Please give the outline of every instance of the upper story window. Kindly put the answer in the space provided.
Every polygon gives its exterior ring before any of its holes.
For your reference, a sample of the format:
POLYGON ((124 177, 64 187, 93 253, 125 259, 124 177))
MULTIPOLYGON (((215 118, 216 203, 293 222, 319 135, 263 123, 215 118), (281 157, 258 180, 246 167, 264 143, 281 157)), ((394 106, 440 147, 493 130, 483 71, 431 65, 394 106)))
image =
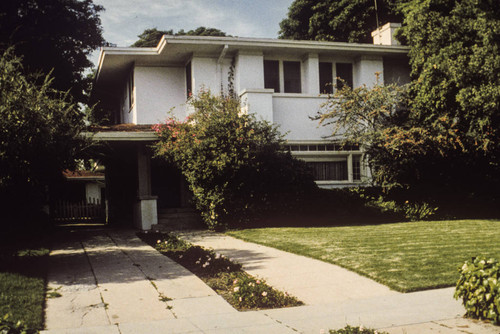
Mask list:
POLYGON ((277 93, 281 92, 290 93, 301 93, 301 65, 299 61, 264 60, 264 88, 272 88, 277 93))
POLYGON ((336 67, 337 87, 338 89, 342 89, 343 86, 346 85, 351 88, 353 88, 353 70, 352 63, 336 63, 336 67))
POLYGON ((319 73, 320 89, 320 93, 323 94, 332 94, 333 92, 333 76, 332 63, 328 62, 320 62, 319 65, 319 73))
POLYGON ((331 62, 319 62, 319 70, 320 94, 333 94, 333 78, 336 77, 336 88, 341 89, 344 85, 345 84, 353 89, 353 68, 352 63, 335 63, 335 68, 331 62))
POLYGON ((277 93, 281 92, 280 91, 280 87, 279 66, 279 61, 275 60, 264 60, 264 76, 265 88, 272 88, 277 93))

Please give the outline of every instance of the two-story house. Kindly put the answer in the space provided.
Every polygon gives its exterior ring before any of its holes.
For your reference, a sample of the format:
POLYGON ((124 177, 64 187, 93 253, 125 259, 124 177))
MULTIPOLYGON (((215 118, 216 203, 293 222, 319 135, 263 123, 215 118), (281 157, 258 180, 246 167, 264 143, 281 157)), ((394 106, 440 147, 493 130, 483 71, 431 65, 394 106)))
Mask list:
POLYGON ((291 153, 309 163, 319 186, 326 188, 361 184, 370 172, 362 164, 362 151, 357 147, 343 148, 327 138, 332 130, 309 118, 316 114, 339 77, 349 86, 374 85, 377 71, 384 83, 405 83, 409 81, 408 48, 397 44, 391 34, 400 25, 388 24, 373 33, 375 44, 365 44, 228 37, 164 36, 156 48, 106 47, 101 50, 93 95, 93 99, 111 112, 113 125, 94 133, 94 139, 108 142, 110 149, 105 167, 111 219, 125 219, 132 216, 138 227, 146 229, 157 222, 157 212, 163 208, 182 207, 187 205, 185 186, 177 170, 152 160, 147 146, 156 139, 149 125, 164 121, 170 110, 181 121, 191 112, 186 102, 190 95, 204 89, 216 93, 227 89, 230 82, 241 99, 245 109, 263 119, 275 123, 286 136, 291 153))

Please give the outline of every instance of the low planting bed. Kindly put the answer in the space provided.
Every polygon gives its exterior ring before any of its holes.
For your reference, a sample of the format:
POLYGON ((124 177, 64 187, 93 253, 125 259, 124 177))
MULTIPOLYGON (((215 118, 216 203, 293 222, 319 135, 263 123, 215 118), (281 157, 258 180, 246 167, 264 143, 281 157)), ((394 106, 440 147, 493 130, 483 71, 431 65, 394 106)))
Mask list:
POLYGON ((202 247, 193 245, 182 240, 171 234, 156 233, 140 233, 139 237, 160 252, 185 267, 201 279, 235 308, 240 311, 299 306, 304 304, 294 297, 270 287, 264 280, 253 277, 242 270, 241 265, 232 261, 223 255, 202 247))

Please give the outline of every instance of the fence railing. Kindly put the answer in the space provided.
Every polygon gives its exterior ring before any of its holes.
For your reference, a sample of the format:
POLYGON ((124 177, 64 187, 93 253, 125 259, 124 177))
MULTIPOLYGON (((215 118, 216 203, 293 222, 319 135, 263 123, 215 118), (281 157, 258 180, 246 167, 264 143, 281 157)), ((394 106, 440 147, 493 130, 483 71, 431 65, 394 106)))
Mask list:
POLYGON ((89 201, 84 200, 77 202, 72 202, 61 200, 54 201, 51 206, 51 219, 56 223, 104 223, 106 219, 105 207, 99 199, 89 198, 89 201))

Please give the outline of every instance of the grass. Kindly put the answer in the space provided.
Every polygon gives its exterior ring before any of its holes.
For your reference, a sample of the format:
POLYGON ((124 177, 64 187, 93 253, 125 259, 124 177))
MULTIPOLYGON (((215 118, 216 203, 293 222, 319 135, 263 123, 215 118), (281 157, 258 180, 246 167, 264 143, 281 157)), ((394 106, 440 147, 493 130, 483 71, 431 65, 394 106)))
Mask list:
POLYGON ((425 221, 363 226, 350 226, 307 228, 268 228, 237 230, 226 232, 231 236, 339 265, 384 284, 397 291, 408 292, 434 288, 454 286, 459 277, 458 270, 466 260, 479 255, 500 259, 500 220, 457 220, 455 221, 425 221))
POLYGON ((9 245, 3 244, 0 250, 0 319, 9 313, 8 320, 15 323, 20 321, 29 328, 38 329, 42 329, 44 324, 44 313, 46 273, 45 259, 50 251, 46 248, 35 246, 30 246, 21 242, 14 242, 10 240, 9 245), (24 244, 25 248, 19 245, 24 244))

